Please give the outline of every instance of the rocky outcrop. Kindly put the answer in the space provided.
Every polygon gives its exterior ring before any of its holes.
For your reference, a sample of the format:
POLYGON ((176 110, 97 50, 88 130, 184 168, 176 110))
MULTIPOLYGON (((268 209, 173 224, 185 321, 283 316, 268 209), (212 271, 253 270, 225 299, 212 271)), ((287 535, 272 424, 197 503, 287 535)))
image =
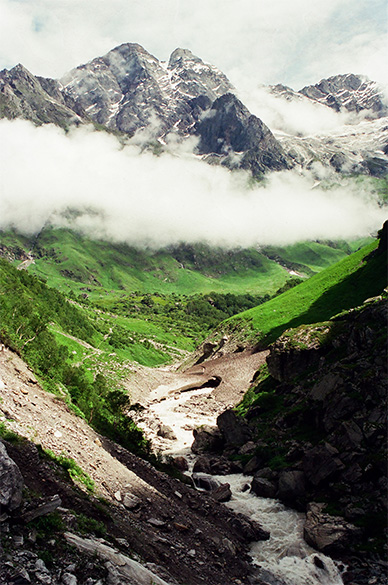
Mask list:
POLYGON ((224 164, 249 169, 254 175, 259 176, 268 169, 275 170, 282 170, 290 167, 287 158, 282 148, 269 129, 260 119, 250 113, 238 98, 233 93, 227 93, 216 100, 211 107, 196 125, 195 132, 200 138, 198 149, 199 154, 212 154, 222 158, 224 164), (238 157, 233 153, 238 153, 238 157))
POLYGON ((260 497, 269 498, 275 498, 277 493, 276 486, 272 482, 265 478, 259 477, 254 476, 251 483, 251 491, 260 497))
POLYGON ((71 108, 67 107, 58 89, 58 84, 52 80, 46 80, 45 87, 51 82, 56 88, 55 94, 57 98, 53 98, 44 88, 38 78, 32 75, 23 65, 19 64, 9 71, 5 69, 0 72, 0 108, 1 116, 10 119, 20 118, 31 121, 38 125, 42 124, 51 123, 67 128, 70 124, 77 124, 81 122, 81 119, 71 108))
POLYGON ((291 380, 308 369, 317 365, 320 359, 321 355, 319 339, 319 335, 325 332, 325 327, 318 326, 301 329, 298 333, 294 332, 291 340, 285 335, 281 336, 271 347, 271 351, 267 358, 268 371, 273 378, 279 381, 291 380))
POLYGON ((304 529, 304 537, 307 543, 318 550, 329 554, 337 552, 346 552, 357 543, 361 535, 361 530, 348 522, 341 517, 330 515, 324 512, 325 504, 311 503, 308 507, 304 529))
POLYGON ((216 452, 220 451, 223 443, 221 434, 217 427, 213 427, 208 425, 204 425, 200 427, 193 430, 194 440, 191 449, 193 453, 200 454, 206 452, 216 452))
POLYGON ((22 492, 24 484, 20 470, 13 460, 9 457, 6 449, 3 443, 0 440, 0 484, 1 488, 0 493, 0 501, 1 513, 5 510, 12 511, 16 509, 20 506, 22 499, 22 492))
POLYGON ((234 447, 243 445, 249 441, 252 435, 252 431, 244 420, 237 416, 235 412, 231 409, 223 412, 217 419, 217 425, 225 442, 226 447, 234 447))
POLYGON ((387 428, 386 423, 387 401, 387 364, 386 359, 387 301, 379 297, 369 300, 361 307, 345 312, 328 322, 288 331, 271 346, 267 359, 269 376, 255 388, 257 397, 243 418, 228 411, 218 418, 219 428, 228 442, 227 454, 245 459, 244 472, 254 475, 251 485, 251 491, 262 497, 276 497, 295 508, 305 510, 310 502, 322 502, 318 518, 315 507, 311 512, 306 530, 309 541, 322 550, 352 547, 357 539, 370 544, 383 538, 387 514, 386 489, 387 428), (327 510, 342 519, 331 520, 327 510), (317 527, 324 521, 324 528, 320 533, 317 527), (256 445, 252 451, 252 440, 256 445))
POLYGON ((91 556, 99 556, 106 564, 111 582, 118 582, 122 585, 131 585, 135 582, 139 585, 148 585, 152 583, 156 585, 169 585, 166 581, 160 578, 154 573, 142 565, 138 562, 119 552, 107 544, 93 538, 89 539, 82 538, 67 531, 64 535, 68 544, 91 556))

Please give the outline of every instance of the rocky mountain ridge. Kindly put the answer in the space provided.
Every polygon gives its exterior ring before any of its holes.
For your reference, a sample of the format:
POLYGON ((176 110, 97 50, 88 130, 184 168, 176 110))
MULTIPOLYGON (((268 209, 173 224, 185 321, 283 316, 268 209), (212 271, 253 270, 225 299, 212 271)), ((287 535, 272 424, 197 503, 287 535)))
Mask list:
POLYGON ((298 91, 282 84, 273 85, 268 88, 274 96, 282 97, 288 101, 298 101, 302 102, 308 100, 326 106, 338 112, 344 111, 358 113, 363 112, 366 117, 370 119, 384 117, 388 116, 388 106, 387 99, 381 86, 377 83, 369 79, 365 76, 350 73, 332 76, 326 79, 322 79, 318 84, 306 86, 298 91))
POLYGON ((387 101, 383 94, 382 90, 377 83, 370 80, 367 77, 353 74, 346 74, 333 76, 322 80, 317 84, 304 87, 299 93, 311 99, 328 106, 338 112, 345 109, 346 111, 359 113, 363 110, 368 117, 386 117, 388 114, 388 106, 387 101))
MULTIPOLYGON (((215 67, 206 63, 186 49, 175 49, 168 62, 161 62, 138 44, 126 43, 87 63, 75 68, 58 80, 36 77, 26 70, 22 65, 0 72, 0 116, 12 119, 19 118, 30 120, 36 124, 54 123, 65 128, 72 124, 92 123, 101 128, 127 136, 145 130, 144 143, 156 141, 162 146, 171 134, 181 140, 194 135, 200 140, 196 153, 210 161, 220 163, 232 168, 246 168, 258 177, 268 170, 281 170, 296 166, 307 167, 317 159, 337 172, 370 174, 376 176, 385 176, 387 171, 387 136, 386 125, 379 125, 379 131, 371 143, 369 138, 376 128, 350 126, 349 132, 342 131, 342 139, 337 143, 332 153, 330 138, 316 137, 306 144, 299 144, 291 137, 274 136, 264 122, 249 112, 237 97, 235 89, 225 75, 215 67), (358 135, 357 142, 351 138, 355 127, 358 135)), ((335 76, 297 92, 282 85, 272 87, 271 91, 285 100, 302 100, 340 111, 363 112, 370 123, 373 118, 382 119, 387 116, 387 107, 382 92, 377 84, 361 76, 349 74, 335 76)))

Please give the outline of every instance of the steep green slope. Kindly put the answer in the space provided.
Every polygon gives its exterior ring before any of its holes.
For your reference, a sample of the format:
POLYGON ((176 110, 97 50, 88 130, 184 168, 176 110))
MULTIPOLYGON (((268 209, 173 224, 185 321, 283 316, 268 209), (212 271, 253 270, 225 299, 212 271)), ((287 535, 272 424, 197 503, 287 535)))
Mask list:
POLYGON ((70 290, 88 295, 92 299, 111 294, 138 291, 145 293, 160 292, 167 294, 189 294, 214 291, 235 293, 259 291, 264 294, 273 292, 288 280, 288 274, 286 270, 256 250, 239 250, 231 252, 220 249, 211 249, 205 246, 182 246, 165 250, 137 249, 124 244, 116 244, 85 238, 69 230, 56 230, 46 229, 36 237, 26 238, 11 232, 0 234, 0 242, 3 246, 3 255, 16 259, 24 250, 24 254, 30 252, 35 261, 27 267, 30 272, 46 279, 49 285, 65 292, 70 290))
POLYGON ((181 351, 193 348, 194 341, 179 328, 170 323, 148 322, 146 318, 130 316, 118 316, 80 304, 66 298, 62 293, 49 287, 42 281, 24 270, 18 270, 4 259, 0 259, 0 341, 18 353, 30 366, 46 389, 53 391, 100 431, 123 443, 136 452, 143 451, 146 447, 142 434, 125 414, 131 397, 123 388, 123 381, 128 378, 133 361, 150 366, 168 362, 181 351))
POLYGON ((309 275, 319 272, 323 269, 337 262, 349 254, 370 243, 370 239, 366 238, 352 242, 337 242, 333 243, 315 242, 301 242, 285 247, 268 246, 263 249, 263 253, 268 257, 277 261, 294 271, 300 271, 309 275))
POLYGON ((378 248, 377 240, 304 282, 260 306, 241 313, 224 322, 222 332, 232 332, 234 337, 265 345, 273 341, 285 330, 303 324, 313 323, 325 320, 342 311, 361 304, 366 298, 380 294, 387 285, 387 260, 386 249, 383 245, 378 248))
POLYGON ((307 276, 319 271, 349 254, 352 250, 348 244, 308 242, 282 248, 244 249, 227 250, 199 244, 193 245, 183 244, 161 250, 137 249, 124 244, 116 244, 89 239, 66 229, 46 229, 36 236, 26 237, 14 232, 0 232, 0 254, 14 261, 25 260, 28 271, 47 280, 48 284, 66 293, 71 290, 78 294, 86 295, 91 299, 104 299, 106 295, 118 297, 124 293, 139 291, 143 293, 186 294, 217 292, 238 294, 253 293, 262 295, 271 294, 284 285, 294 272, 307 276))

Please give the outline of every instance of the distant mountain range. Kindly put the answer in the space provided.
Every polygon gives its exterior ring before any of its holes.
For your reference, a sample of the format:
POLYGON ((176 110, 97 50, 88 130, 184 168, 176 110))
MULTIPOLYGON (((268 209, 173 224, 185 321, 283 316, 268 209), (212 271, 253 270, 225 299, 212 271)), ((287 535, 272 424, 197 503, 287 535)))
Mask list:
POLYGON ((297 92, 280 84, 267 89, 279 99, 294 100, 340 111, 363 113, 354 122, 326 135, 304 137, 272 132, 257 116, 252 115, 236 95, 236 90, 222 72, 185 49, 175 49, 168 62, 161 62, 138 44, 126 43, 97 58, 72 70, 59 80, 34 76, 20 64, 11 69, 0 71, 0 117, 11 119, 22 118, 39 125, 52 123, 65 128, 90 122, 102 129, 125 136, 133 136, 138 130, 146 130, 144 140, 150 144, 163 146, 171 133, 183 140, 193 135, 198 137, 197 153, 208 161, 250 170, 256 178, 268 170, 281 170, 296 167, 309 168, 316 160, 338 172, 348 174, 358 173, 380 177, 388 174, 388 110, 382 91, 377 84, 364 77, 351 74, 335 76, 297 92))

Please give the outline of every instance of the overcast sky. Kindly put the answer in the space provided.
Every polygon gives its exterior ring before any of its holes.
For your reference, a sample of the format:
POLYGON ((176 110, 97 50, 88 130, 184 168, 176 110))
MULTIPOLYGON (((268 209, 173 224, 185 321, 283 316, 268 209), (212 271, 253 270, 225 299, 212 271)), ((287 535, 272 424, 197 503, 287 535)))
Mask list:
POLYGON ((213 63, 226 73, 238 88, 240 84, 253 87, 260 83, 284 83, 297 89, 331 75, 350 72, 365 74, 375 80, 388 83, 387 28, 387 0, 114 0, 0 0, 0 68, 9 68, 20 62, 37 75, 60 77, 71 68, 103 54, 122 42, 138 42, 159 59, 165 60, 177 46, 190 49, 204 60, 213 63))

